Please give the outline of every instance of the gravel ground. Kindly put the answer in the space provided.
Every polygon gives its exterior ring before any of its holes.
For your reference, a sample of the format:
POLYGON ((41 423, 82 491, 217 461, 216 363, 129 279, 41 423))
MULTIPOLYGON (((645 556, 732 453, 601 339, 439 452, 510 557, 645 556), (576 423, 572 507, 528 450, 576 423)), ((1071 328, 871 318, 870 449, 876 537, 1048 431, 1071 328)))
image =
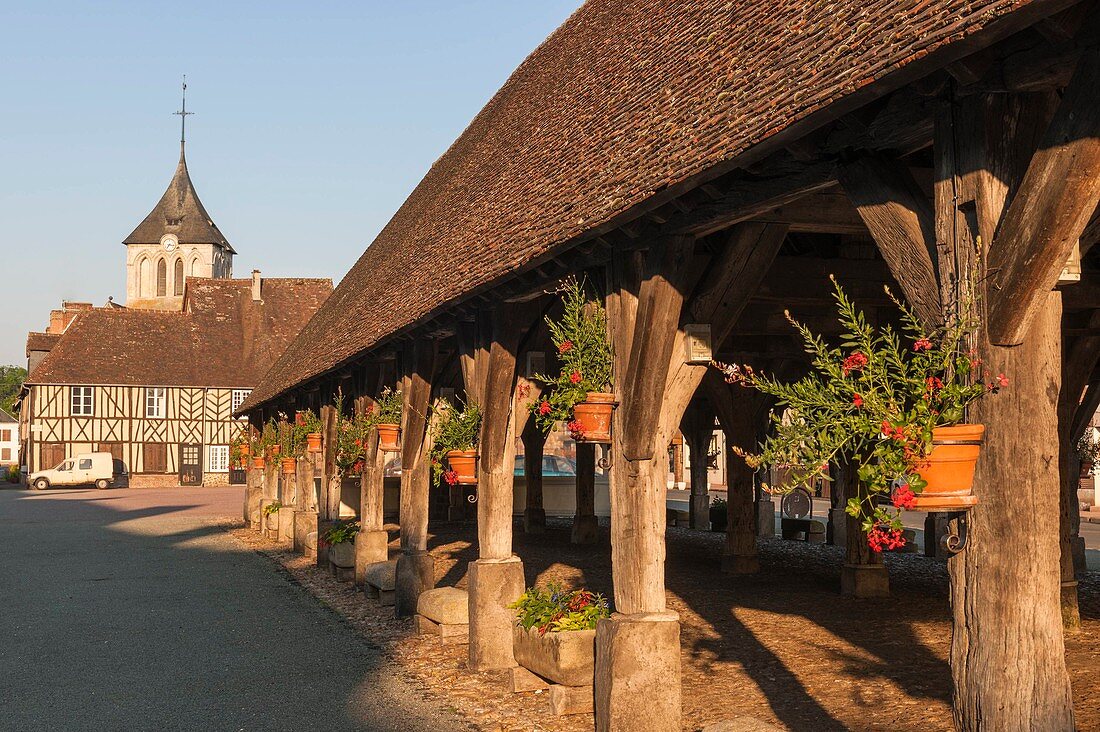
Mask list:
POLYGON ((437 701, 431 701, 370 642, 308 593, 271 571, 271 565, 227 534, 241 519, 226 519, 227 506, 240 515, 241 490, 225 489, 0 491, 0 605, 4 619, 0 633, 0 730, 454 730, 468 727, 437 701))
MULTIPOLYGON (((886 600, 856 600, 839 596, 840 548, 778 540, 761 540, 762 573, 737 579, 719 573, 722 534, 668 529, 668 604, 682 616, 683 729, 697 730, 709 723, 742 715, 764 720, 791 730, 951 730, 949 650, 950 631, 946 563, 912 555, 888 555, 893 597, 886 600)), ((413 635, 411 621, 393 619, 391 608, 382 608, 305 559, 243 528, 233 534, 271 559, 294 581, 315 594, 404 669, 435 698, 483 730, 592 730, 592 715, 552 718, 545 695, 507 693, 502 675, 472 673, 466 669, 465 647, 442 647, 430 638, 413 635)), ((611 594, 610 563, 606 525, 600 545, 582 548, 569 545, 568 523, 553 520, 546 535, 527 536, 516 526, 515 551, 524 560, 527 584, 552 580, 611 594)), ((1080 583, 1084 632, 1067 639, 1067 660, 1071 670, 1079 730, 1100 729, 1100 651, 1093 641, 1100 630, 1100 573, 1092 572, 1080 583)), ((433 525, 430 547, 436 558, 437 583, 465 587, 465 564, 475 556, 473 525, 433 525)), ((391 551, 396 551, 397 526, 391 526, 391 551)))

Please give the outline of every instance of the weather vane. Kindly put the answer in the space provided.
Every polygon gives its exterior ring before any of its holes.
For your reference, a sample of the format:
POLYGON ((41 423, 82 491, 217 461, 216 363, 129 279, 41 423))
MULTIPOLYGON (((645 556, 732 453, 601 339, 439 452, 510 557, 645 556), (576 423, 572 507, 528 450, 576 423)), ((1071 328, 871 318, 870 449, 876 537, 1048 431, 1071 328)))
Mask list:
POLYGON ((185 130, 186 116, 195 114, 192 112, 186 112, 186 91, 187 87, 186 82, 186 75, 183 76, 182 91, 182 103, 181 110, 173 113, 173 114, 181 116, 181 148, 185 142, 185 130))

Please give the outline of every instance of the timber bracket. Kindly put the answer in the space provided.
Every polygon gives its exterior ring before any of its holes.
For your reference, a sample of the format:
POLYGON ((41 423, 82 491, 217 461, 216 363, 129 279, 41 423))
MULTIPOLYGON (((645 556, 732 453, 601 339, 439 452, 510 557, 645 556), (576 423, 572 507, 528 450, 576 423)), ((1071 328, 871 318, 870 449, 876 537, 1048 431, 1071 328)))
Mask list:
POLYGON ((968 543, 968 511, 953 511, 946 514, 947 521, 957 520, 955 532, 947 533, 942 536, 940 540, 940 545, 942 549, 951 554, 956 554, 964 550, 968 543))

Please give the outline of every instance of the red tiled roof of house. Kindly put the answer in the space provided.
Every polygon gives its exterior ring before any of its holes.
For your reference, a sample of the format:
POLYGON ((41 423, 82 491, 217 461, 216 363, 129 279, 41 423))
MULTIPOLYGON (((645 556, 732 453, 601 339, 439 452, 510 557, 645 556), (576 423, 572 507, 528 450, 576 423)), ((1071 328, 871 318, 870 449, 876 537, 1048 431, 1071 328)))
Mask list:
POLYGON ((33 351, 47 351, 51 350, 61 336, 61 334, 53 334, 41 332, 29 332, 27 338, 25 355, 29 357, 33 351))
POLYGON ((1028 6, 1044 7, 1043 0, 838 0, 829 4, 796 0, 697 0, 693 2, 589 0, 523 62, 433 167, 345 277, 323 309, 286 352, 245 405, 248 409, 334 368, 446 304, 572 242, 665 189, 711 171, 794 124, 943 47, 978 34, 1004 16, 1028 6))
POLYGON ((251 280, 231 280, 188 278, 185 296, 189 308, 184 312, 125 309, 94 309, 80 314, 26 381, 30 384, 88 384, 253 387, 332 292, 332 282, 326 279, 263 279, 261 303, 251 300, 251 280))

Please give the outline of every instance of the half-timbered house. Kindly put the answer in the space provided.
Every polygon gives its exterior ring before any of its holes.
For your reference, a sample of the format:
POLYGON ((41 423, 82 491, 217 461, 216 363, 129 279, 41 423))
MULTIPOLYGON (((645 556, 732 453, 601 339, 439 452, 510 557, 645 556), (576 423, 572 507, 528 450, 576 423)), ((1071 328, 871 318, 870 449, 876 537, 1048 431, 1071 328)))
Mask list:
POLYGON ((126 240, 127 307, 110 302, 103 308, 68 301, 52 313, 45 333, 29 333, 27 344, 29 374, 21 400, 21 462, 30 472, 52 466, 79 451, 108 450, 129 474, 131 485, 217 484, 229 482, 229 444, 242 425, 231 416, 266 370, 331 293, 330 279, 264 278, 255 270, 250 279, 231 279, 233 250, 204 208, 195 191, 181 146, 180 160, 171 183, 157 205, 126 240))

